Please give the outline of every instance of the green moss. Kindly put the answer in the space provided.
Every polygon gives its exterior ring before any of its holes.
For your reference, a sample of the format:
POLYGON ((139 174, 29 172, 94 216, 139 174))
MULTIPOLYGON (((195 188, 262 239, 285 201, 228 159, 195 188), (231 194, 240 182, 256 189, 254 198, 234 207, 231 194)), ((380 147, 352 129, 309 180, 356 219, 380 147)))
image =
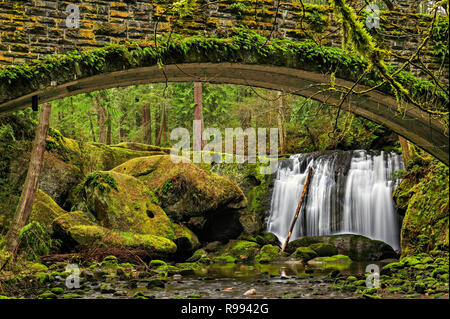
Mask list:
MULTIPOLYGON (((110 172, 97 172, 90 174, 78 187, 78 193, 73 210, 78 209, 83 210, 95 216, 98 221, 100 226, 119 231, 160 236, 175 240, 175 230, 169 218, 161 208, 152 201, 154 194, 141 182, 137 179, 131 176, 112 171, 110 172)), ((195 236, 186 229, 178 225, 176 228, 180 236, 186 236, 195 246, 196 242, 195 236)))
MULTIPOLYGON (((78 74, 80 79, 90 76, 139 67, 153 66, 162 61, 169 63, 209 62, 211 63, 224 61, 238 63, 263 64, 275 64, 280 66, 307 69, 327 73, 331 70, 337 69, 336 76, 355 81, 363 70, 367 69, 367 63, 356 56, 347 55, 343 50, 319 45, 311 41, 296 42, 289 40, 272 39, 268 44, 266 37, 245 29, 234 29, 231 38, 217 38, 213 36, 200 35, 189 37, 170 33, 171 41, 167 41, 164 36, 158 39, 158 47, 151 43, 128 43, 121 45, 111 44, 101 48, 92 50, 70 52, 63 55, 54 55, 41 58, 30 63, 7 67, 0 71, 1 92, 8 92, 10 96, 22 96, 36 90, 41 86, 48 87, 58 74, 58 79, 73 80, 73 74, 78 74)), ((432 83, 418 80, 411 75, 405 76, 406 72, 402 72, 394 80, 406 87, 410 88, 414 96, 427 96, 423 90, 432 89, 432 83), (408 79, 414 79, 409 86, 408 79)), ((368 34, 360 24, 356 26, 361 33, 361 39, 352 37, 354 43, 362 43, 355 49, 362 54, 368 56, 368 60, 372 63, 379 61, 380 52, 374 49, 372 42, 367 39, 368 34)), ((362 84, 370 85, 380 81, 380 76, 374 71, 362 80, 362 84)), ((355 22, 354 12, 350 13, 346 10, 336 11, 343 20, 355 22)), ((379 89, 394 96, 395 90, 388 84, 379 89)), ((381 66, 377 72, 385 73, 385 69, 381 66)), ((445 93, 441 93, 439 97, 446 98, 445 93)), ((445 106, 446 101, 440 105, 445 106)))
POLYGON ((280 248, 278 246, 274 246, 269 244, 263 246, 258 253, 255 258, 255 261, 259 263, 266 263, 277 260, 279 255, 280 248))
POLYGON ((52 281, 55 279, 47 272, 38 272, 34 274, 35 278, 38 280, 40 284, 44 284, 52 281))
POLYGON ((207 252, 203 249, 198 249, 193 253, 191 257, 190 257, 185 261, 190 262, 194 262, 198 261, 202 258, 207 256, 207 252))
POLYGON ((335 256, 331 256, 319 257, 315 258, 311 261, 318 262, 323 262, 328 263, 326 262, 333 263, 350 263, 352 262, 350 258, 348 256, 342 255, 333 255, 335 256))
POLYGON ((154 259, 156 260, 151 260, 149 264, 150 268, 157 268, 161 266, 166 266, 167 264, 166 262, 161 260, 158 260, 154 259))
POLYGON ((57 299, 57 295, 50 291, 47 291, 43 293, 38 296, 39 299, 57 299))
POLYGON ((192 163, 174 163, 170 156, 152 156, 133 159, 113 169, 112 172, 133 176, 141 181, 151 190, 156 194, 163 209, 175 222, 186 220, 190 217, 213 212, 225 208, 236 209, 245 207, 246 203, 245 197, 241 190, 232 182, 228 179, 214 174, 205 172, 192 163), (178 196, 181 192, 185 195, 182 197, 178 196))
POLYGON ((53 287, 55 288, 51 288, 50 291, 55 294, 58 295, 59 295, 64 293, 64 289, 60 287, 53 287))
POLYGON ((45 193, 39 189, 37 189, 35 194, 35 198, 33 202, 32 211, 30 217, 29 222, 33 222, 33 221, 37 222, 51 230, 51 225, 53 220, 58 217, 65 213, 65 211, 55 203, 53 199, 45 193))
POLYGON ((326 243, 316 243, 309 246, 309 248, 310 248, 316 252, 318 256, 323 257, 336 255, 338 252, 337 248, 332 244, 326 243))
POLYGON ((113 256, 106 256, 101 263, 101 267, 103 268, 110 269, 117 269, 119 266, 118 262, 117 257, 113 256))
POLYGON ((252 261, 257 254, 259 250, 259 245, 253 242, 241 240, 232 240, 224 247, 224 251, 228 253, 232 256, 238 260, 243 261, 252 261))
POLYGON ((448 237, 449 235, 449 185, 448 181, 449 177, 449 169, 444 164, 434 161, 422 161, 420 165, 412 163, 403 177, 403 181, 395 190, 393 195, 394 199, 405 215, 402 225, 401 234, 401 246, 402 256, 414 255, 419 253, 428 252, 433 249, 440 251, 448 251, 449 245, 448 237))
POLYGON ((60 241, 52 238, 48 228, 46 226, 39 223, 35 221, 33 221, 21 229, 19 233, 20 248, 25 252, 25 258, 33 260, 39 260, 40 256, 49 254, 51 250, 56 249, 60 246, 60 241))
POLYGON ((200 243, 198 238, 196 234, 191 231, 190 229, 183 225, 175 224, 173 224, 174 228, 174 232, 175 240, 179 249, 180 250, 184 249, 185 250, 192 251, 197 248, 199 247, 200 243))
POLYGON ((310 248, 308 247, 298 247, 292 255, 296 260, 301 260, 305 262, 306 262, 318 256, 316 252, 310 248))
POLYGON ((213 257, 212 260, 213 263, 234 263, 236 262, 236 258, 233 257, 233 256, 226 254, 222 255, 221 255, 213 257))

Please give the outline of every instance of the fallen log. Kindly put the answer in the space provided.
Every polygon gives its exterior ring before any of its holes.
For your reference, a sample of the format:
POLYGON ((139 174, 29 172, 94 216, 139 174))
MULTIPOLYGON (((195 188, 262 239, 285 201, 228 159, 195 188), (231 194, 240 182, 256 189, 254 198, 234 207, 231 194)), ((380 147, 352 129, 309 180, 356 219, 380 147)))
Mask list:
POLYGON ((308 188, 310 180, 312 173, 312 169, 310 168, 308 172, 306 180, 303 189, 295 214, 290 226, 285 242, 282 247, 280 254, 283 253, 286 248, 292 234, 292 231, 297 220, 299 215, 304 198, 307 193, 308 188))

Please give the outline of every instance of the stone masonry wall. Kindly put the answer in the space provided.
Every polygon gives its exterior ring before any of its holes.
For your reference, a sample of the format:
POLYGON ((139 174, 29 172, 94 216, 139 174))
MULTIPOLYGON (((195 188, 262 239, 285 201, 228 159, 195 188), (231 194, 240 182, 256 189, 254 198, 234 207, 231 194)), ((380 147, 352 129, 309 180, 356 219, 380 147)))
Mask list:
MULTIPOLYGON (((220 1, 208 0, 197 0, 197 6, 192 17, 181 18, 167 8, 174 1, 162 0, 132 0, 114 1, 92 0, 53 1, 37 0, 0 0, 0 66, 23 63, 44 55, 66 52, 73 49, 84 50, 114 42, 153 40, 155 33, 160 34, 172 31, 188 35, 199 34, 226 36, 232 27, 243 26, 273 37, 286 38, 294 40, 312 40, 330 46, 341 46, 341 37, 337 23, 329 6, 307 4, 304 13, 300 2, 291 0, 281 1, 279 5, 277 0, 224 0, 220 1), (79 28, 68 28, 66 18, 70 13, 65 10, 70 3, 77 5, 80 13, 79 28)), ((398 55, 408 57, 416 50, 431 20, 431 16, 408 13, 403 8, 398 11, 382 12, 380 18, 380 28, 370 30, 376 39, 384 38, 382 45, 398 55)), ((443 59, 436 41, 430 40, 420 60, 448 84, 448 55, 443 59)), ((408 69, 419 76, 427 77, 416 67, 408 69)), ((403 60, 395 58, 390 61, 399 64, 403 60)), ((365 19, 363 9, 361 19, 365 19)))

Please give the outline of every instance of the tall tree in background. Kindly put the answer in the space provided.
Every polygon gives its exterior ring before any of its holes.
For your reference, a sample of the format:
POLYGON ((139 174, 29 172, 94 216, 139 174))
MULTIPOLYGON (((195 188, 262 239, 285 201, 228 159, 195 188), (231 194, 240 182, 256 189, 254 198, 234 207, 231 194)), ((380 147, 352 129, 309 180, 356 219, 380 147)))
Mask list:
POLYGON ((144 143, 148 144, 152 144, 152 137, 151 112, 151 108, 150 104, 146 104, 142 106, 142 131, 144 143))
POLYGON ((167 117, 166 102, 163 98, 160 105, 159 120, 159 129, 157 137, 156 135, 155 145, 161 145, 161 143, 163 143, 167 141, 167 133, 168 129, 167 124, 167 117))
POLYGON ((286 148, 286 126, 285 128, 286 120, 285 115, 286 111, 285 100, 283 96, 281 91, 278 91, 276 95, 277 97, 277 101, 278 105, 277 110, 277 124, 279 136, 280 153, 284 155, 286 148))
POLYGON ((202 88, 202 82, 194 82, 194 104, 195 102, 194 111, 194 121, 200 121, 200 125, 198 130, 194 132, 194 141, 193 150, 202 150, 204 146, 204 141, 202 140, 202 136, 204 128, 203 111, 202 88))
POLYGON ((97 122, 98 123, 99 131, 99 136, 98 140, 100 144, 101 143, 105 144, 107 139, 106 136, 106 110, 104 106, 102 105, 101 100, 102 100, 100 94, 95 95, 96 102, 97 122))

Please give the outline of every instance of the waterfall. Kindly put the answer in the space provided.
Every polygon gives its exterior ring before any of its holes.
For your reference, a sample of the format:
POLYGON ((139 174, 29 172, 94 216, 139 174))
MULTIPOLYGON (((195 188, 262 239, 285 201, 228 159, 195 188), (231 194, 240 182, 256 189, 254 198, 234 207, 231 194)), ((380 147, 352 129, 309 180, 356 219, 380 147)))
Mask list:
POLYGON ((300 198, 309 168, 313 169, 313 175, 309 187, 306 200, 292 233, 291 240, 303 236, 322 236, 340 234, 358 234, 388 243, 395 250, 399 250, 399 220, 392 197, 392 193, 395 186, 392 180, 392 173, 403 168, 403 163, 401 155, 389 152, 382 152, 359 150, 353 151, 334 151, 321 154, 315 153, 294 155, 289 158, 279 161, 272 197, 271 210, 267 223, 268 231, 274 233, 283 244, 285 240, 300 198))

